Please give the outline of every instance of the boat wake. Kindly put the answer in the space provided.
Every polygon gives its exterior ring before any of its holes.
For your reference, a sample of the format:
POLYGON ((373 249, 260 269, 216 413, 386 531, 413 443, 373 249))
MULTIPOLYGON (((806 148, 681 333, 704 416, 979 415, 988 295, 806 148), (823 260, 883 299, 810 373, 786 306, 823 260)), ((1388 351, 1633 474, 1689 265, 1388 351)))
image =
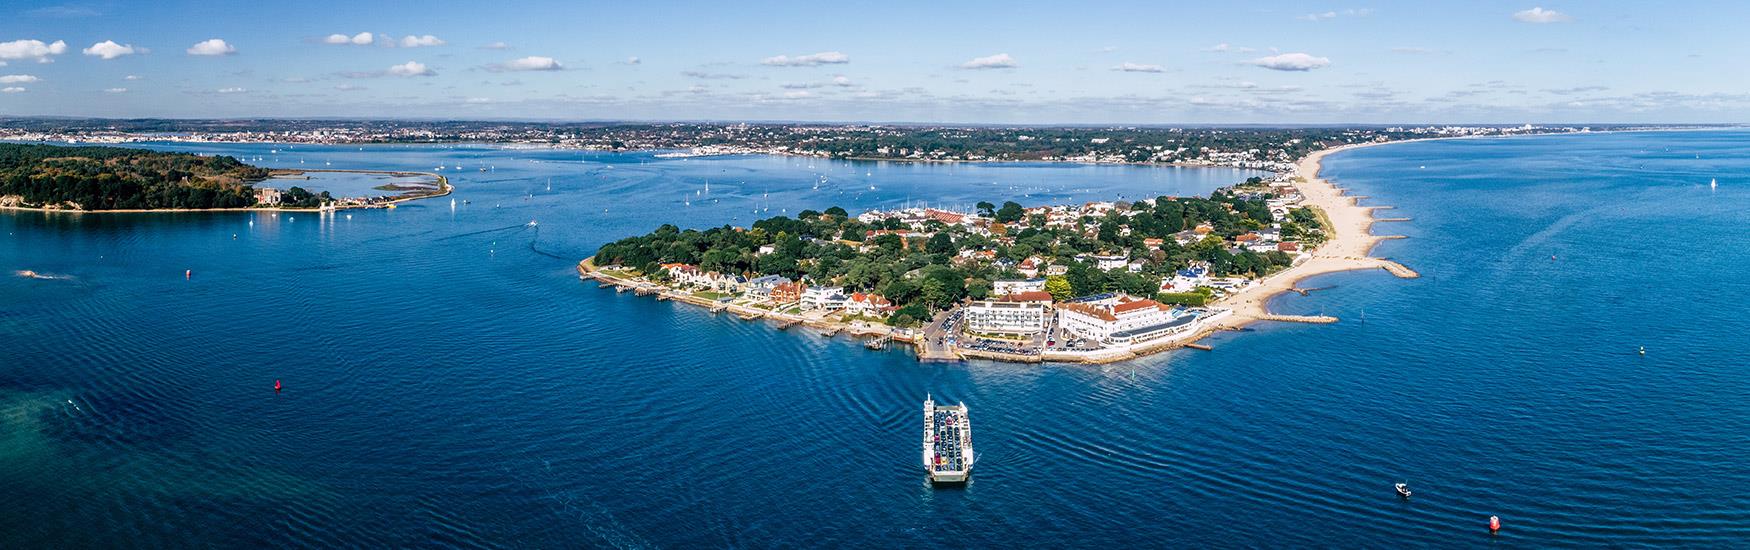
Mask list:
POLYGON ((444 241, 489 233, 513 230, 528 229, 536 226, 526 223, 522 223, 509 226, 492 229, 482 230, 458 234, 435 239, 437 241, 444 241))
POLYGON ((43 280, 70 280, 74 278, 69 275, 62 275, 38 272, 31 270, 19 270, 14 273, 20 277, 43 280))

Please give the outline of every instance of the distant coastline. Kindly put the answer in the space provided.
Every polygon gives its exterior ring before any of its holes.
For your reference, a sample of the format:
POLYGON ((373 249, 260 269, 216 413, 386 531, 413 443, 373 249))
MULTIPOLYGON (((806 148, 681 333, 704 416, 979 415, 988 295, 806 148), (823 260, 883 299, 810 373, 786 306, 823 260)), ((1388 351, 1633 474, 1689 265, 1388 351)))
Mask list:
POLYGON ((429 172, 382 170, 336 169, 272 169, 274 176, 313 173, 343 173, 376 174, 400 177, 415 176, 426 176, 435 178, 437 187, 426 192, 405 193, 388 199, 367 204, 339 204, 328 208, 318 207, 259 207, 180 209, 115 209, 93 210, 41 207, 11 206, 0 206, 0 211, 10 211, 77 214, 179 213, 232 212, 311 212, 382 208, 391 208, 400 203, 449 195, 454 190, 444 175, 429 172))

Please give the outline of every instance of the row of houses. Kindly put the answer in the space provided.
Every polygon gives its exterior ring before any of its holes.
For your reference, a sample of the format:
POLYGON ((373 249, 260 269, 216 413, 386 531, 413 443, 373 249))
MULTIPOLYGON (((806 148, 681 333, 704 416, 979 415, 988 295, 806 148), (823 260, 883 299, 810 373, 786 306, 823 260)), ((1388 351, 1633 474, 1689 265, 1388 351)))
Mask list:
POLYGON ((724 274, 713 271, 703 271, 689 264, 671 263, 660 266, 677 286, 727 294, 740 294, 755 301, 779 305, 797 304, 803 310, 843 311, 849 314, 876 316, 885 316, 896 309, 890 301, 877 294, 856 292, 846 293, 842 286, 813 286, 778 275, 770 275, 749 279, 739 275, 724 274))

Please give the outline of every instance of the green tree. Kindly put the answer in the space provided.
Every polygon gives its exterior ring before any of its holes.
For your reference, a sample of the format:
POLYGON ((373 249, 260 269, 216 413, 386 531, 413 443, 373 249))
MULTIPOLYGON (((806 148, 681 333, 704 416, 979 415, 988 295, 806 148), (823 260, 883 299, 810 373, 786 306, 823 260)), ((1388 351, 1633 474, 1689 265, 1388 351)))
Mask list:
POLYGON ((1013 201, 1005 201, 1000 209, 995 214, 996 221, 1003 223, 1012 223, 1020 220, 1025 214, 1025 210, 1023 206, 1013 201))
POLYGON ((926 252, 933 254, 954 255, 958 250, 955 245, 951 236, 946 232, 938 232, 927 241, 926 252))
POLYGON ((1075 296, 1074 290, 1068 280, 1062 275, 1047 277, 1045 284, 1045 291, 1052 295, 1054 301, 1061 302, 1069 300, 1075 296))

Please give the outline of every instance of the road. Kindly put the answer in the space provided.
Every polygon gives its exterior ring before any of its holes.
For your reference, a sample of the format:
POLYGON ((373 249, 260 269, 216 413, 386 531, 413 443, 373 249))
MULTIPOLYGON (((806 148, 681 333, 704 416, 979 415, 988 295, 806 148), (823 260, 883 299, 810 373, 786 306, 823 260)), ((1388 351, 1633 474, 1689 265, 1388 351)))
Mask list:
POLYGON ((957 361, 961 358, 945 340, 950 332, 947 325, 947 320, 958 310, 957 306, 949 310, 939 313, 928 323, 923 328, 923 341, 919 351, 919 361, 957 361))

